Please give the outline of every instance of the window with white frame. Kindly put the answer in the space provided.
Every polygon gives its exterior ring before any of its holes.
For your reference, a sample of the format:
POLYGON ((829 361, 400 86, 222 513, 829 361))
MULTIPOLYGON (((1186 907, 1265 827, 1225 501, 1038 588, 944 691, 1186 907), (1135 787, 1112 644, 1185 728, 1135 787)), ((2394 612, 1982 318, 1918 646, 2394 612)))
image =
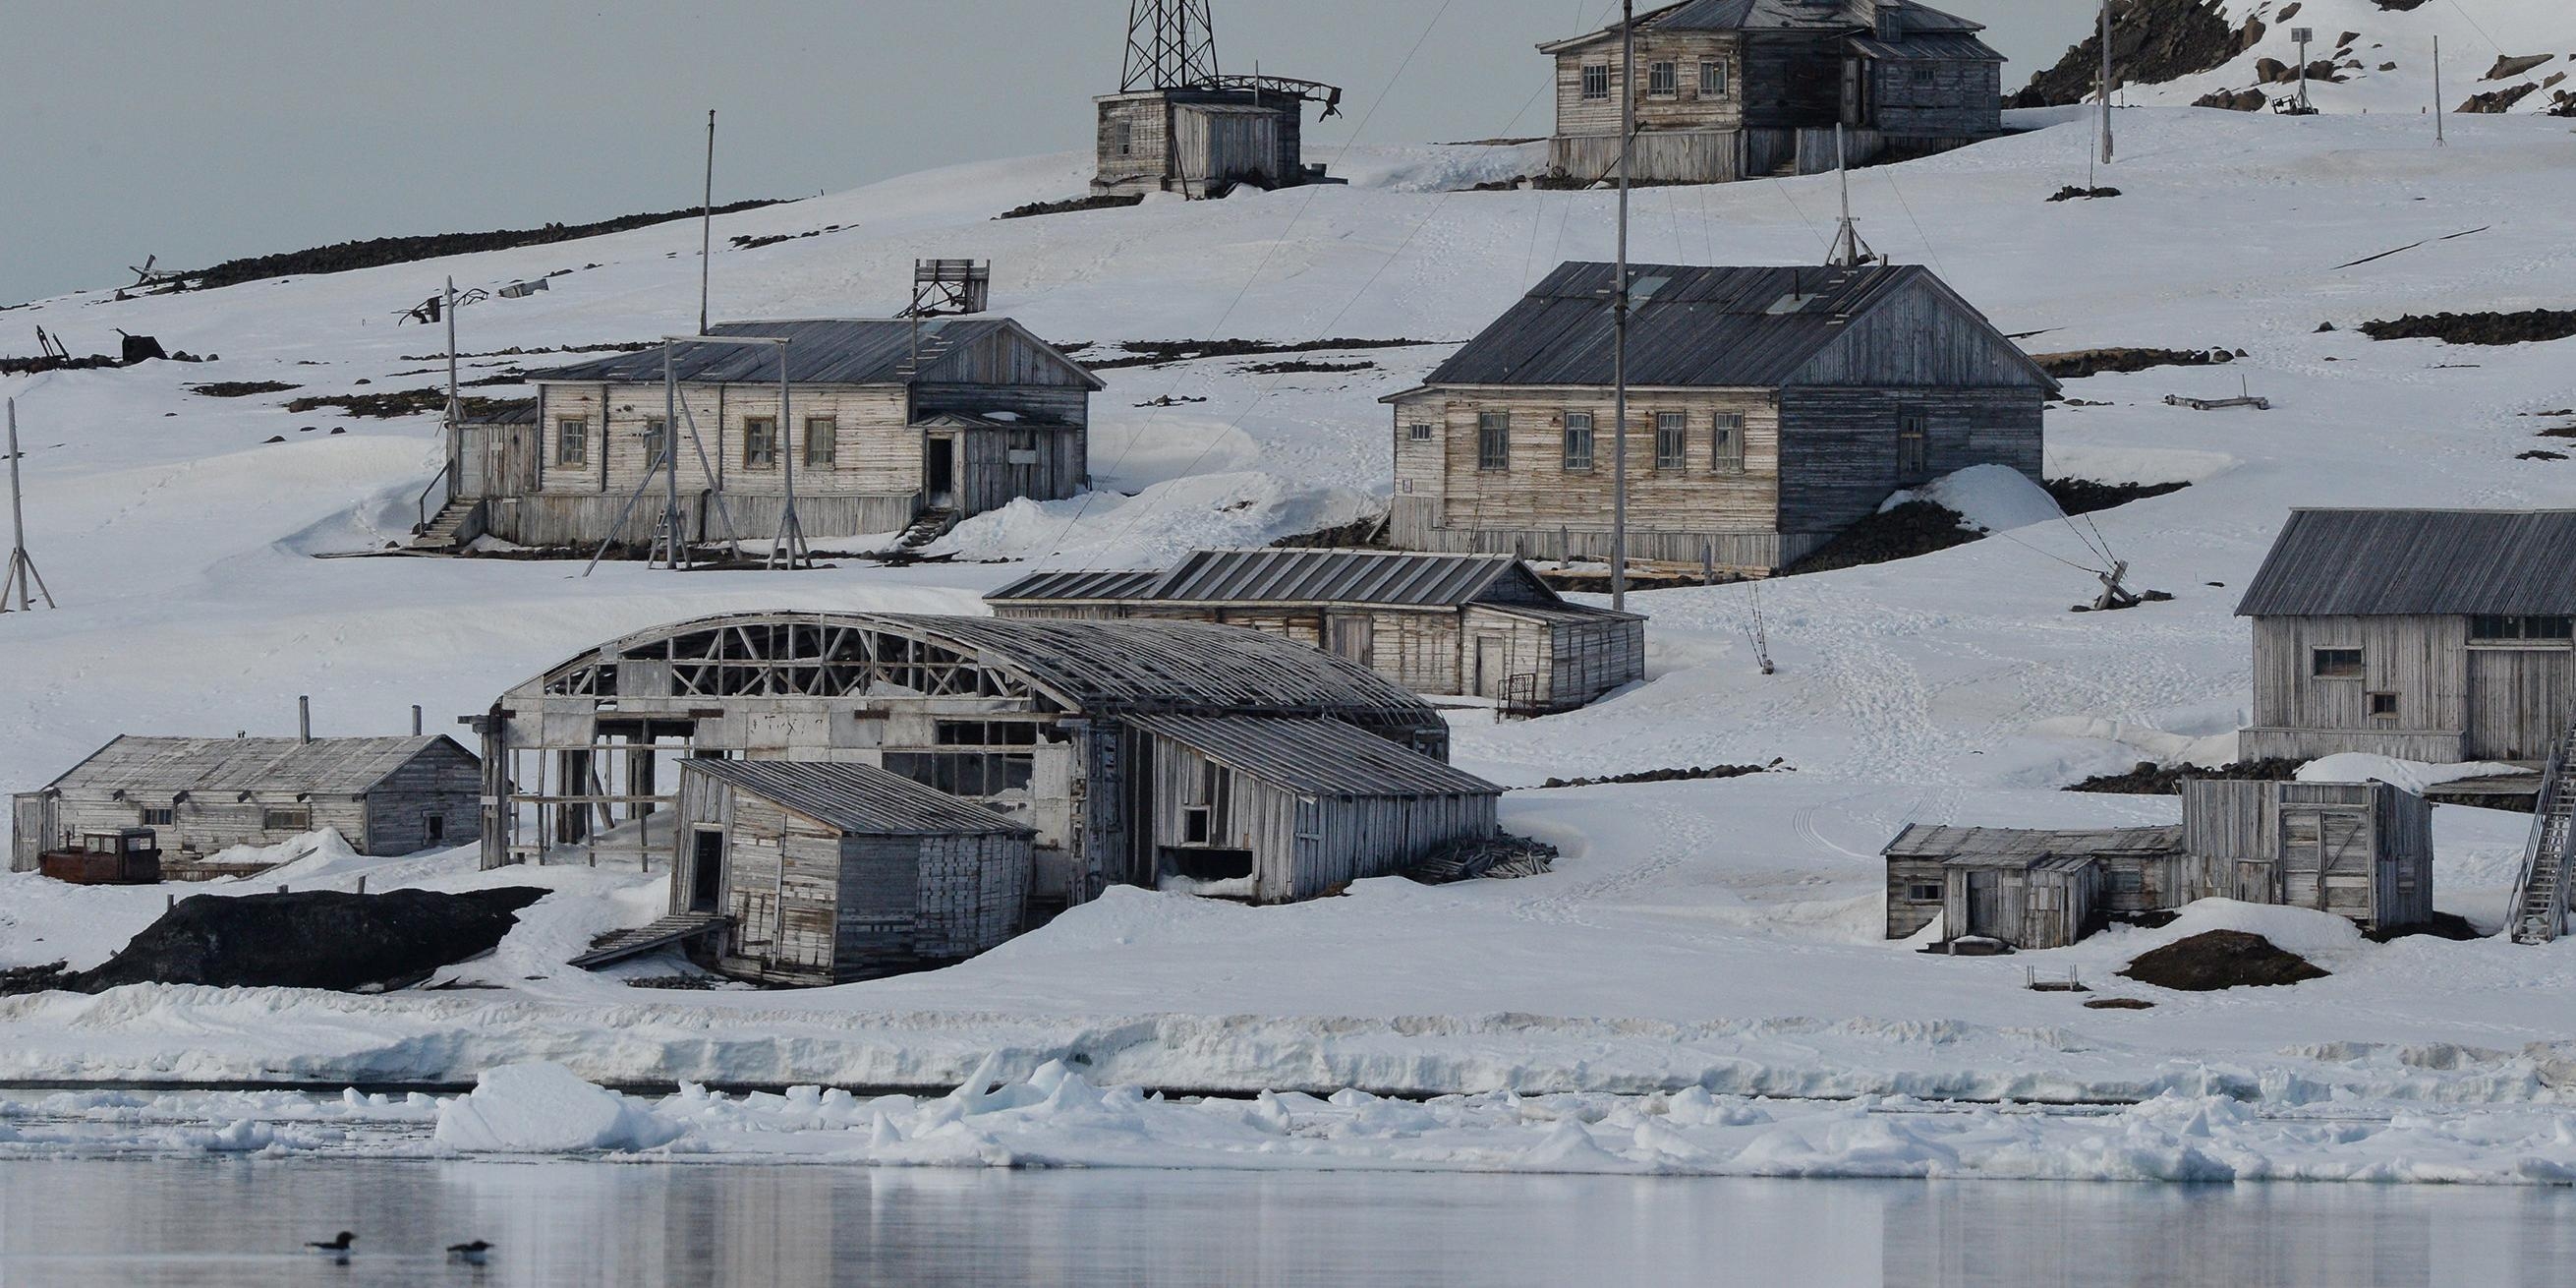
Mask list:
POLYGON ((556 464, 566 466, 576 466, 587 464, 588 426, 587 418, 558 418, 557 425, 556 464))
POLYGON ((775 468, 777 461, 777 420, 773 417, 746 417, 743 423, 743 441, 742 464, 745 469, 760 469, 775 468))
POLYGON ((1715 473, 1738 474, 1745 470, 1745 417, 1740 413, 1717 413, 1713 419, 1711 468, 1715 473))
POLYGON ((1672 61, 1657 61, 1649 65, 1648 92, 1650 97, 1673 97, 1678 95, 1678 64, 1672 61))
POLYGON ((1417 442, 1428 442, 1433 440, 1434 436, 1433 426, 1426 422, 1416 422, 1407 426, 1407 436, 1410 441, 1417 442))
POLYGON ((1498 472, 1509 470, 1510 414, 1501 410, 1478 413, 1478 467, 1479 471, 1498 472))
POLYGON ((837 452, 837 420, 833 417, 809 417, 805 422, 802 463, 808 468, 830 468, 835 465, 837 452))
POLYGON ((1712 60, 1699 63, 1699 93, 1704 98, 1725 98, 1729 92, 1729 79, 1727 66, 1722 62, 1712 60))
POLYGON ((1656 469, 1661 470, 1679 470, 1687 468, 1688 445, 1687 414, 1680 412, 1658 412, 1656 416, 1656 469))
POLYGON ((1592 413, 1570 412, 1564 416, 1563 448, 1563 466, 1567 472, 1590 472, 1594 469, 1595 446, 1595 423, 1592 413))
POLYGON ((1609 82, 1609 70, 1606 63, 1593 63, 1584 65, 1581 72, 1581 97, 1586 101, 1605 100, 1610 96, 1609 82))

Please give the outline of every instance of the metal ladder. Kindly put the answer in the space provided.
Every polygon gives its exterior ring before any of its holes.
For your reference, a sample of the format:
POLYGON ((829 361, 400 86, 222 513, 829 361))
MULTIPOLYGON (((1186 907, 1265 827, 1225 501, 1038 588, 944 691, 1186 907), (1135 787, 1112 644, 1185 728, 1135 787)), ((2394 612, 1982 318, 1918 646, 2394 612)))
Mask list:
POLYGON ((2559 740, 2545 769, 2523 870, 2512 904, 2511 934, 2515 943, 2542 945, 2553 941, 2565 932, 2568 908, 2572 848, 2576 848, 2576 785, 2567 774, 2571 754, 2576 754, 2576 727, 2571 727, 2559 740))

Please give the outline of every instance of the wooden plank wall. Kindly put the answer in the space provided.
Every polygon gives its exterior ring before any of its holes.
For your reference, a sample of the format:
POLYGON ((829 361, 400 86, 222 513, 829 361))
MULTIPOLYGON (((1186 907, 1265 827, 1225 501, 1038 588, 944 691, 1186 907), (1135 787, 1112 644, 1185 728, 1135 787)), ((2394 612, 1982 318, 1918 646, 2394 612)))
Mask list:
POLYGON ((366 798, 365 836, 347 838, 365 854, 387 856, 411 854, 435 846, 449 847, 467 844, 475 829, 482 775, 479 758, 444 742, 433 744, 372 789, 366 798), (439 840, 432 841, 428 824, 433 817, 443 824, 439 840))
POLYGON ((935 878, 930 852, 946 838, 851 835, 840 839, 832 969, 834 979, 850 979, 878 968, 911 960, 922 937, 922 919, 935 878))
MULTIPOLYGON (((1350 881, 1393 874, 1450 840, 1487 836, 1497 829, 1496 797, 1481 795, 1414 797, 1307 797, 1239 771, 1222 771, 1208 848, 1246 850, 1254 855, 1255 902, 1284 903, 1314 898, 1350 881)), ((1160 737, 1153 738, 1151 832, 1157 862, 1166 849, 1184 846, 1184 813, 1213 763, 1192 748, 1160 737)))
MULTIPOLYGON (((910 409, 903 386, 798 385, 790 391, 793 421, 784 445, 795 450, 798 495, 892 495, 919 491, 922 481, 921 432, 910 424, 910 409), (809 466, 804 455, 806 421, 826 417, 836 420, 836 452, 831 466, 809 466)), ((621 501, 634 493, 656 460, 645 440, 646 421, 663 418, 667 404, 663 386, 546 384, 539 386, 540 492, 562 495, 610 495, 621 501), (559 420, 584 419, 588 440, 584 460, 575 466, 559 463, 559 420)), ((685 493, 707 487, 706 476, 687 434, 687 419, 693 416, 699 440, 729 497, 782 493, 784 472, 778 464, 750 466, 744 456, 744 424, 750 418, 777 418, 779 399, 774 382, 728 385, 682 385, 681 395, 686 408, 679 438, 680 486, 685 493)))
POLYGON ((1870 80, 1873 100, 1869 125, 1885 134, 1942 138, 1988 136, 2001 133, 2001 64, 1950 60, 1908 60, 1877 63, 1870 80), (1915 80, 1912 69, 1918 65, 1931 69, 1928 83, 1915 80))
MULTIPOLYGON (((1733 130, 1743 123, 1741 37, 1731 32, 1641 33, 1637 41, 1636 118, 1640 131, 1733 130), (1727 68, 1727 92, 1716 96, 1702 96, 1699 63, 1714 60, 1727 68), (1650 69, 1659 60, 1677 63, 1677 92, 1671 95, 1652 94, 1650 69)), ((1556 56, 1557 136, 1606 136, 1613 140, 1612 159, 1615 163, 1615 140, 1620 130, 1621 41, 1614 38, 1556 56), (1583 68, 1597 65, 1605 70, 1610 92, 1606 97, 1586 100, 1582 94, 1583 68)))
POLYGON ((1152 190, 1161 187, 1168 170, 1170 154, 1170 112, 1168 100, 1160 94, 1109 97, 1099 101, 1096 141, 1097 165, 1093 186, 1098 189, 1152 190), (1117 147, 1117 126, 1123 122, 1131 128, 1130 150, 1122 156, 1117 147))
POLYGON ((2469 719, 2468 620, 2456 617, 2257 618, 2253 624, 2254 717, 2241 750, 2246 756, 2308 759, 2338 751, 2363 751, 2450 764, 2465 759, 2469 719), (2314 674, 2316 649, 2360 648, 2364 654, 2364 676, 2359 679, 2320 678, 2314 674), (2396 693, 2400 711, 2395 719, 2375 720, 2368 715, 2367 695, 2373 692, 2396 693))
POLYGON ((1914 390, 1975 391, 2025 390, 2033 422, 2047 395, 2047 381, 2018 347, 1932 282, 1917 278, 1843 325, 1836 340, 1816 352, 1785 383, 1795 387, 1828 386, 1881 390, 1902 395, 1914 390))
MULTIPOLYGON (((1640 133, 1630 151, 1636 181, 1643 183, 1724 183, 1768 172, 1751 168, 1747 161, 1747 131, 1738 129, 1704 129, 1640 133)), ((1620 152, 1615 130, 1610 136, 1561 136, 1550 140, 1550 169, 1588 182, 1616 178, 1620 152)))
POLYGON ((1938 859, 1891 859, 1887 861, 1886 938, 1890 940, 1907 939, 1919 932, 1943 914, 1946 897, 1946 873, 1938 859), (1916 900, 1911 890, 1918 885, 1944 890, 1943 896, 1928 900, 1916 900))
POLYGON ((1782 391, 1779 436, 1778 521, 1783 532, 1834 533, 1872 514, 1896 488, 1981 464, 2003 464, 2039 481, 2043 466, 2042 393, 2036 389, 1801 389, 1782 391), (1924 480, 1906 480, 1899 473, 1898 434, 1903 417, 1919 413, 1928 420, 1928 468, 1924 480))
POLYGON ((1015 935, 1024 923, 1032 863, 1030 840, 1004 833, 918 838, 918 907, 911 950, 924 960, 959 960, 989 950, 1015 935))
POLYGON ((1645 673, 1645 631, 1643 622, 1612 620, 1589 622, 1555 622, 1549 628, 1549 664, 1541 697, 1545 702, 1586 703, 1613 690, 1642 679, 1645 673))
POLYGON ((301 798, 294 792, 254 793, 248 801, 240 801, 230 792, 177 802, 158 797, 129 796, 124 802, 112 799, 104 790, 58 794, 53 807, 58 834, 75 838, 87 832, 142 826, 143 808, 172 808, 175 823, 157 828, 158 842, 166 854, 207 855, 236 845, 273 846, 320 828, 336 828, 355 848, 367 845, 367 808, 362 798, 352 795, 301 798), (265 827, 268 809, 310 810, 310 827, 273 830, 265 827))

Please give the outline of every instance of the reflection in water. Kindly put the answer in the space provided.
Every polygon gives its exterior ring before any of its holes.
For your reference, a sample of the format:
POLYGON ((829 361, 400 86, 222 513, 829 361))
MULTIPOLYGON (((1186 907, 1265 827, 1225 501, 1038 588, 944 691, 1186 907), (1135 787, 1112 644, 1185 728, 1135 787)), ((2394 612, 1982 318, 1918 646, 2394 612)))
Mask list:
POLYGON ((0 1161, 0 1286, 468 1283, 498 1285, 1119 1284, 1409 1285, 1464 1280, 1490 1284, 2033 1285, 2559 1285, 2576 1259, 2576 1194, 2563 1190, 2342 1185, 2218 1186, 1706 1180, 1378 1173, 1013 1172, 571 1162, 437 1163, 305 1159, 0 1161), (293 1253, 300 1242, 344 1228, 360 1232, 359 1255, 347 1269, 293 1253), (487 1270, 445 1266, 439 1248, 479 1236, 499 1245, 487 1270))

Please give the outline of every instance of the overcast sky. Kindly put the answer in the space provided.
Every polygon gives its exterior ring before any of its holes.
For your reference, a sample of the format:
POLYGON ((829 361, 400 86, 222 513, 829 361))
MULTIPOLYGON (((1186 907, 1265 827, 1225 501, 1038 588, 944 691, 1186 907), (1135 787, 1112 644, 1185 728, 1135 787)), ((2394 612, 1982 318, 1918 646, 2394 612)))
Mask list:
MULTIPOLYGON (((1091 95, 1118 88, 1127 0, 0 0, 0 303, 118 282, 149 253, 183 266, 356 238, 571 222, 695 204, 704 111, 722 112, 718 200, 831 192, 949 162, 1087 147, 1091 95)), ((1449 140, 1547 132, 1546 69, 1533 44, 1597 27, 1613 8, 1602 0, 1215 0, 1222 65, 1327 81, 1349 90, 1346 117, 1309 132, 1310 144, 1449 140)), ((2087 6, 2064 0, 1942 0, 1940 7, 1988 23, 2014 88, 2085 34, 2087 6)), ((0 326, 0 354, 26 348, 0 326)))

